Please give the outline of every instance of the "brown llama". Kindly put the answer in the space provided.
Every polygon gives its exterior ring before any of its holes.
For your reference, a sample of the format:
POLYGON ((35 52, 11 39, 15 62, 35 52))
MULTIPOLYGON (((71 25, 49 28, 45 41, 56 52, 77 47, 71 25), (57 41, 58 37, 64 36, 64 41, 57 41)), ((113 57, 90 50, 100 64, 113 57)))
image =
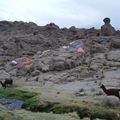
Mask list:
POLYGON ((106 94, 106 95, 110 96, 108 95, 112 95, 118 97, 120 100, 120 89, 115 88, 107 89, 106 88, 103 84, 99 87, 101 88, 102 88, 102 89, 106 94))
POLYGON ((7 79, 9 78, 5 79, 5 81, 4 82, 0 81, 0 82, 2 86, 2 87, 6 88, 6 87, 14 85, 13 84, 13 80, 11 78, 7 79))

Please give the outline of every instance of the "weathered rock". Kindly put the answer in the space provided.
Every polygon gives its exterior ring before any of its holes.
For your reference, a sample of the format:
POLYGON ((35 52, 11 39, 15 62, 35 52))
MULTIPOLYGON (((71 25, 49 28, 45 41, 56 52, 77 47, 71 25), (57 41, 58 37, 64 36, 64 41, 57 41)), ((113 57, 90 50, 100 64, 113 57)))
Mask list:
POLYGON ((103 105, 108 106, 119 106, 120 104, 120 102, 119 98, 118 98, 115 96, 103 96, 98 98, 102 103, 103 105))
POLYGON ((14 69, 9 72, 8 73, 12 76, 16 76, 17 75, 17 71, 18 70, 14 69))
POLYGON ((108 61, 106 61, 105 65, 111 67, 120 67, 120 62, 108 61))
POLYGON ((0 70, 0 80, 3 80, 7 78, 10 78, 10 74, 9 74, 3 70, 0 70))
POLYGON ((47 30, 52 29, 50 30, 54 29, 52 30, 58 30, 59 29, 59 25, 58 27, 55 23, 49 23, 51 24, 47 24, 45 27, 45 29, 49 29, 47 30))
POLYGON ((85 33, 85 37, 98 36, 99 36, 100 31, 95 29, 93 26, 92 28, 85 30, 84 35, 85 33))
POLYGON ((90 65, 89 69, 92 70, 97 71, 99 69, 99 65, 96 63, 94 63, 90 65))
POLYGON ((42 72, 47 72, 47 71, 50 71, 50 67, 49 67, 50 66, 49 63, 50 63, 49 57, 48 59, 46 59, 46 61, 45 61, 45 59, 41 59, 41 60, 40 59, 37 59, 37 60, 33 61, 32 69, 36 69, 42 72), (46 63, 45 63, 46 62, 46 63))
POLYGON ((83 60, 83 59, 84 58, 79 55, 75 53, 71 53, 67 50, 65 50, 64 48, 60 48, 56 50, 43 51, 42 55, 40 55, 40 56, 36 54, 34 58, 36 59, 33 62, 32 68, 35 69, 36 69, 42 72, 55 71, 60 71, 73 68, 79 66, 83 60))
POLYGON ((105 36, 115 35, 113 34, 115 34, 115 30, 113 26, 112 28, 112 25, 110 23, 110 18, 106 18, 103 20, 105 24, 102 26, 101 27, 101 34, 105 36))
POLYGON ((107 47, 97 43, 92 45, 91 46, 90 52, 93 53, 104 53, 109 49, 107 47))
POLYGON ((76 91, 75 96, 79 97, 80 96, 85 96, 86 94, 84 89, 82 88, 77 92, 76 91))
POLYGON ((111 51, 106 55, 107 59, 107 60, 111 61, 120 62, 120 50, 115 50, 111 51))
POLYGON ((31 77, 26 80, 27 81, 38 81, 39 79, 39 77, 37 76, 33 77, 31 77))
POLYGON ((91 58, 91 62, 89 68, 90 69, 95 71, 99 71, 98 70, 103 68, 103 67, 106 62, 106 61, 105 57, 103 53, 98 53, 94 54, 93 58, 91 58))
POLYGON ((16 75, 17 77, 20 76, 24 76, 28 73, 27 72, 25 69, 21 69, 16 71, 16 75))
POLYGON ((76 33, 77 31, 77 30, 75 26, 73 26, 69 28, 69 31, 76 33))
POLYGON ((111 46, 114 48, 120 48, 120 39, 116 38, 114 38, 111 42, 111 46))
POLYGON ((40 71, 38 70, 36 70, 32 72, 31 75, 31 76, 35 77, 33 76, 38 76, 40 73, 40 71))
POLYGON ((47 81, 51 81, 57 83, 62 76, 59 74, 42 74, 39 76, 39 80, 40 82, 47 81))

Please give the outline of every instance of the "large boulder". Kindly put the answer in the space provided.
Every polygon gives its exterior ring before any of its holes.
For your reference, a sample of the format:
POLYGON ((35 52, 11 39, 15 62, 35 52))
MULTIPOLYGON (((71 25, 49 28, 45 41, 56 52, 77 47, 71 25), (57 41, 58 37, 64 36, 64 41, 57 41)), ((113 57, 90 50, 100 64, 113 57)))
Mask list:
POLYGON ((47 24, 44 29, 49 30, 59 30, 59 26, 54 23, 49 23, 51 24, 47 24))
POLYGON ((111 61, 120 62, 120 50, 113 50, 109 52, 106 56, 107 60, 111 61))
POLYGON ((120 39, 113 39, 111 42, 111 46, 114 48, 120 48, 120 39))
POLYGON ((120 101, 118 97, 114 96, 101 96, 103 97, 98 97, 98 101, 99 99, 103 105, 108 106, 119 106, 120 105, 120 101))
POLYGON ((36 70, 31 73, 31 74, 34 78, 34 76, 38 76, 40 73, 40 71, 38 70, 36 70))
POLYGON ((85 37, 98 36, 99 36, 99 31, 97 30, 93 27, 92 28, 85 30, 84 34, 85 32, 85 37))
POLYGON ((108 61, 106 61, 105 65, 111 67, 120 67, 120 62, 108 61))
POLYGON ((52 50, 44 51, 43 52, 39 57, 39 55, 35 55, 35 60, 33 62, 32 68, 35 69, 36 69, 42 72, 55 71, 62 71, 64 70, 73 68, 79 66, 83 60, 83 57, 79 56, 79 54, 73 53, 68 52, 70 51, 63 49, 65 48, 60 48, 56 50, 52 50))
POLYGON ((92 44, 90 48, 90 52, 93 53, 103 53, 107 51, 109 49, 107 47, 102 45, 103 44, 94 43, 96 44, 92 44))
POLYGON ((50 59, 49 57, 47 58, 35 59, 33 62, 33 66, 32 64, 31 69, 36 70, 38 70, 42 72, 46 72, 50 71, 50 62, 52 61, 49 61, 53 58, 50 59))
POLYGON ((95 54, 94 55, 92 59, 91 57, 91 62, 89 67, 91 67, 89 69, 96 71, 97 71, 102 68, 105 63, 106 63, 105 56, 103 53, 97 53, 95 54))
POLYGON ((62 55, 57 57, 53 58, 53 63, 51 67, 52 67, 52 70, 58 70, 56 71, 69 69, 79 66, 81 63, 81 61, 82 59, 77 58, 77 56, 73 54, 67 53, 68 54, 63 54, 63 57, 62 55))

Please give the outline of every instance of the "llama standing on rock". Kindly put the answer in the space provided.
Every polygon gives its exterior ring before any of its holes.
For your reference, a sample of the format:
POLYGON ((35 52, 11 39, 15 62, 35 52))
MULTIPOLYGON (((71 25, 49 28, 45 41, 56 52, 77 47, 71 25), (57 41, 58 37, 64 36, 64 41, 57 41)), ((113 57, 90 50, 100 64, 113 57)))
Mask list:
POLYGON ((107 96, 112 95, 118 97, 120 100, 120 89, 114 89, 116 88, 112 89, 106 89, 106 87, 102 84, 101 86, 102 90, 107 94, 105 95, 109 95, 107 96))
POLYGON ((2 86, 2 87, 7 88, 5 87, 12 86, 13 85, 13 81, 10 77, 9 79, 5 79, 5 81, 4 82, 0 81, 0 82, 2 86))

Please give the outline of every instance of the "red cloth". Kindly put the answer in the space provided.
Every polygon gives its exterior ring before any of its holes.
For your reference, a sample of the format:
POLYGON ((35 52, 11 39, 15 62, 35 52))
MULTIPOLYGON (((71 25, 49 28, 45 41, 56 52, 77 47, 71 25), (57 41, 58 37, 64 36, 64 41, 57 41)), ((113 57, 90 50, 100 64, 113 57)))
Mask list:
POLYGON ((25 61, 22 62, 16 65, 16 68, 19 69, 21 68, 32 60, 32 56, 28 56, 25 61))
POLYGON ((84 53, 86 52, 82 49, 84 48, 79 48, 78 47, 77 52, 85 54, 84 53))

